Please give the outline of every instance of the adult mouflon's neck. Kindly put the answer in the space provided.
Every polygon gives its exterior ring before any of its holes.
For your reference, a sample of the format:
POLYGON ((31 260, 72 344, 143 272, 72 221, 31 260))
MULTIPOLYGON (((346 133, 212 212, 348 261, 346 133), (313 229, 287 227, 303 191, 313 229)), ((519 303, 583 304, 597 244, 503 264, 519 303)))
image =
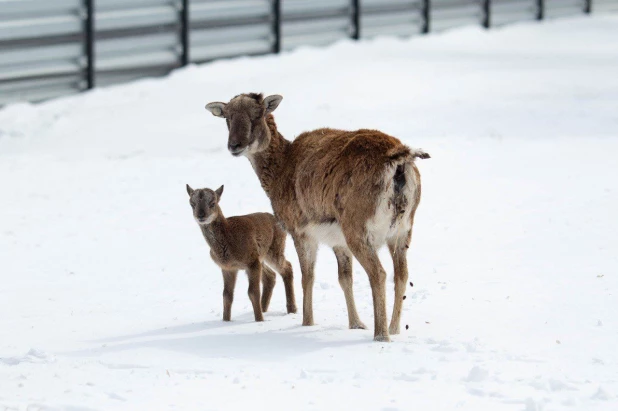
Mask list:
POLYGON ((265 192, 270 197, 273 192, 273 187, 277 184, 283 173, 282 172, 285 165, 287 151, 291 143, 282 136, 278 131, 273 114, 266 115, 266 123, 271 136, 269 144, 267 148, 259 152, 253 154, 250 160, 265 192))

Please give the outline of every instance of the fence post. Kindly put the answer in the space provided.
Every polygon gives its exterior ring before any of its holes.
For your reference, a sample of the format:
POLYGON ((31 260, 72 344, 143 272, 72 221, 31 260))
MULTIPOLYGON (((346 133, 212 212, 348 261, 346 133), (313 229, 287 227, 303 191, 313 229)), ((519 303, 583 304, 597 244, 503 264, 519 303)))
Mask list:
POLYGON ((590 14, 592 10, 592 0, 586 0, 585 2, 584 11, 586 14, 590 14))
POLYGON ((544 0, 537 0, 537 10, 536 19, 539 20, 543 20, 544 18, 544 13, 545 9, 544 4, 544 0))
POLYGON ((422 33, 429 33, 430 29, 430 12, 431 4, 430 0, 423 0, 422 5, 421 11, 423 20, 422 33))
POLYGON ((281 0, 273 0, 273 9, 272 11, 273 15, 272 28, 274 36, 273 49, 273 53, 280 53, 281 49, 281 0))
POLYGON ((91 89, 95 87, 94 68, 94 0, 84 0, 85 11, 84 28, 84 50, 86 57, 86 71, 85 75, 86 79, 86 85, 87 89, 91 89))
POLYGON ((352 33, 351 37, 355 40, 359 40, 360 36, 360 0, 351 0, 352 12, 352 33))
POLYGON ((482 6, 483 10, 483 19, 482 23, 483 27, 487 29, 490 28, 491 22, 491 0, 483 0, 482 6))
POLYGON ((185 66, 189 64, 189 0, 181 0, 180 9, 180 29, 181 51, 181 65, 185 66))

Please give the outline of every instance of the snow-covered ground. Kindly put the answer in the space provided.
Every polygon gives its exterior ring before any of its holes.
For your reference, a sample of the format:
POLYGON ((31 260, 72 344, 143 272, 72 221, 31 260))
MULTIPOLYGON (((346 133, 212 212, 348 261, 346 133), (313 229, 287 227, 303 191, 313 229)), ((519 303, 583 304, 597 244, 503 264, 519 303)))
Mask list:
MULTIPOLYGON (((343 42, 326 49, 303 49, 279 56, 237 59, 181 69, 164 79, 150 79, 36 105, 17 104, 0 111, 0 410, 220 410, 227 409, 497 410, 618 410, 618 105, 618 15, 526 24, 488 31, 472 27, 410 40, 382 39, 358 43, 343 42), (228 216, 271 208, 246 158, 233 158, 225 149, 227 134, 224 122, 204 111, 204 104, 250 90, 285 96, 275 115, 282 133, 289 138, 314 127, 378 128, 432 154, 432 159, 419 162, 424 189, 409 256, 412 287, 408 290, 400 333, 391 344, 372 342, 372 330, 348 330, 344 299, 337 280, 336 260, 328 248, 321 248, 316 274, 315 307, 316 327, 301 327, 301 313, 287 316, 280 277, 265 323, 254 323, 244 276, 239 277, 231 323, 222 323, 222 279, 192 218, 184 185, 213 188, 226 184, 221 207, 228 216)), ((361 319, 373 324, 370 290, 365 272, 355 263, 355 293, 361 319)), ((289 240, 286 254, 294 266, 297 301, 302 299, 298 260, 289 240)), ((383 250, 384 265, 392 274, 392 264, 383 250)))

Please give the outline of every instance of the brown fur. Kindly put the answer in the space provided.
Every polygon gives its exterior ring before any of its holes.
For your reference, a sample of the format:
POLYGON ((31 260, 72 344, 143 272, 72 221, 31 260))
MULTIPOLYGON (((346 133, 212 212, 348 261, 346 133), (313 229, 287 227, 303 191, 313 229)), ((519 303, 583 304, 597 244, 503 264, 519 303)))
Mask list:
POLYGON ((262 313, 267 311, 276 279, 275 272, 265 262, 279 272, 283 279, 285 288, 288 314, 297 312, 293 286, 293 273, 291 265, 284 257, 286 233, 279 225, 271 213, 257 213, 226 218, 218 205, 224 186, 217 190, 201 189, 194 190, 187 185, 187 191, 189 195, 194 217, 200 226, 203 235, 210 247, 211 258, 222 270, 224 282, 223 300, 224 304, 223 321, 230 321, 234 290, 238 270, 244 270, 248 273, 249 285, 248 294, 253 306, 256 321, 263 321, 262 313), (260 279, 263 284, 263 291, 260 299, 260 279))
POLYGON ((350 328, 365 328, 356 311, 352 288, 352 254, 367 272, 372 289, 374 308, 374 340, 389 341, 385 302, 385 273, 377 254, 377 249, 386 243, 392 255, 395 269, 395 299, 390 327, 390 334, 398 334, 403 296, 408 275, 406 253, 410 241, 414 215, 420 199, 420 175, 414 162, 414 158, 430 158, 427 153, 409 148, 393 137, 376 130, 347 131, 325 128, 302 133, 291 143, 278 132, 272 112, 279 104, 281 96, 262 97, 253 93, 234 97, 228 104, 217 102, 208 104, 206 108, 215 115, 226 119, 229 130, 228 149, 235 155, 247 155, 263 188, 270 199, 275 215, 291 235, 298 253, 302 274, 303 298, 303 325, 313 325, 312 296, 315 260, 318 241, 330 241, 338 260, 339 280, 345 295, 350 328), (339 238, 340 232, 344 236, 343 244, 339 238))

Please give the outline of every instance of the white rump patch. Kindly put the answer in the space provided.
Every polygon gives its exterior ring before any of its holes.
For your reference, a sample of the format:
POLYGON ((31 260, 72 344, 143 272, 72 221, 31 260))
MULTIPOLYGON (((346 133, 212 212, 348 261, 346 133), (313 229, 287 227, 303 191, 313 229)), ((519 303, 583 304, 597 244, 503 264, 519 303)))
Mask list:
POLYGON ((392 225, 394 209, 390 202, 394 192, 393 182, 394 168, 388 168, 384 175, 385 185, 386 189, 381 195, 378 202, 374 216, 366 224, 369 239, 376 248, 383 246, 389 238, 405 236, 411 227, 410 220, 410 214, 415 202, 416 194, 416 189, 418 182, 411 165, 406 164, 405 173, 406 183, 404 187, 404 195, 407 199, 408 203, 405 213, 397 219, 395 224, 392 225))

